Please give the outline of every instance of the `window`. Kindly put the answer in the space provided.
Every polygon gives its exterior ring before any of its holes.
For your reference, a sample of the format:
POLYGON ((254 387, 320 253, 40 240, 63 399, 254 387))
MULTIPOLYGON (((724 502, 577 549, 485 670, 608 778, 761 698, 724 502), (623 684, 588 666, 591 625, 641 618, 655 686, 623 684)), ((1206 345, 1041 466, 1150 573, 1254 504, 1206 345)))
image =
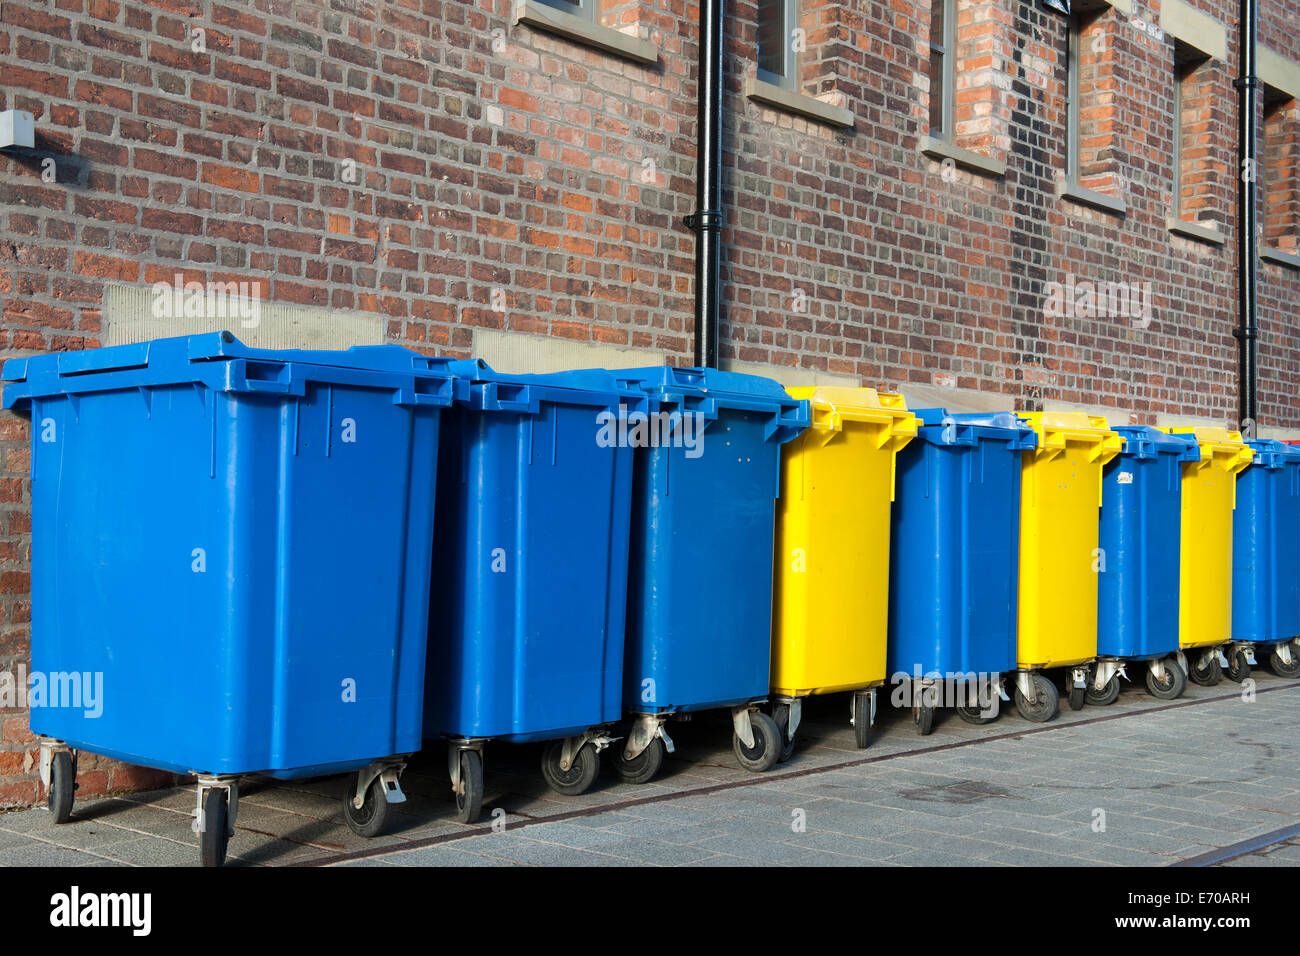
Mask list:
POLYGON ((1180 222, 1198 222, 1213 226, 1217 221, 1214 199, 1218 183, 1214 168, 1212 116, 1215 104, 1209 68, 1210 56, 1179 40, 1174 40, 1175 80, 1173 88, 1173 217, 1180 222))
POLYGON ((1065 196, 1083 204, 1122 214, 1126 207, 1116 165, 1116 156, 1119 151, 1118 93, 1124 86, 1117 80, 1113 29, 1116 21, 1109 6, 1096 0, 1075 3, 1067 33, 1065 109, 1065 196))
POLYGON ((1079 81, 1080 63, 1079 49, 1082 31, 1079 17, 1073 16, 1070 21, 1067 33, 1067 46, 1066 55, 1067 69, 1066 102, 1065 172, 1067 183, 1071 185, 1077 184, 1079 163, 1079 141, 1080 85, 1079 81))
POLYGON ((595 48, 643 64, 656 64, 659 58, 658 45, 640 37, 646 28, 639 23, 639 0, 517 0, 513 5, 514 21, 552 34, 574 43, 595 48))
POLYGON ((794 92, 800 88, 799 63, 798 53, 803 44, 799 42, 799 0, 758 0, 758 79, 794 92))
POLYGON ((951 141, 953 132, 954 51, 956 27, 955 0, 931 0, 931 22, 929 44, 929 77, 930 81, 929 104, 929 135, 937 140, 951 141))
POLYGON ((841 76, 847 73, 845 58, 840 50, 842 8, 833 0, 758 0, 755 74, 745 80, 745 96, 757 103, 835 127, 852 128, 855 114, 846 104, 846 97, 840 90, 841 76))
POLYGON ((1263 127, 1258 156, 1259 181, 1258 190, 1262 200, 1264 247, 1293 255, 1300 254, 1300 129, 1295 99, 1290 94, 1264 83, 1263 88, 1263 127))
POLYGON ((542 4, 565 13, 593 22, 597 21, 596 12, 597 0, 537 0, 542 4))
POLYGON ((1066 145, 1065 168, 1067 182, 1075 187, 1092 172, 1090 158, 1096 147, 1091 137, 1093 130, 1093 107, 1099 91, 1099 55, 1104 49, 1105 38, 1097 21, 1102 11, 1095 8, 1076 11, 1071 17, 1067 34, 1066 145))

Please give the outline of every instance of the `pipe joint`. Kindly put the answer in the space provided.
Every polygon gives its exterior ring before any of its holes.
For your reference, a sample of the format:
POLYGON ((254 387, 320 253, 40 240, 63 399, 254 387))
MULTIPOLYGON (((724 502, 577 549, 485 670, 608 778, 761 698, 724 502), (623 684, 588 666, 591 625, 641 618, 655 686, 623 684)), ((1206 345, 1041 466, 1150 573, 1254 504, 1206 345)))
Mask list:
POLYGON ((696 231, 722 231, 722 213, 715 210, 703 210, 684 217, 684 224, 689 228, 696 231))

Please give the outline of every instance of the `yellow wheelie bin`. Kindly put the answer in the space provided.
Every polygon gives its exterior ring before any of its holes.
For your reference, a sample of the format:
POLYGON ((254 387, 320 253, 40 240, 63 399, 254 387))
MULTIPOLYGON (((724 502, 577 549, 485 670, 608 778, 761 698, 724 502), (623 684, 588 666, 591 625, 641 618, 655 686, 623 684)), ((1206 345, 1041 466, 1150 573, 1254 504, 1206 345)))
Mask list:
POLYGON ((1099 511, 1101 503, 1103 466, 1120 451, 1124 442, 1103 417, 1076 412, 1034 412, 1020 415, 1037 433, 1037 447, 1022 451, 1020 555, 1016 689, 1015 700, 1018 711, 1027 719, 1043 723, 1059 713, 1059 691, 1042 671, 1048 668, 1071 668, 1069 699, 1072 710, 1083 707, 1091 665, 1097 655, 1098 572, 1104 559, 1099 548, 1099 511))
POLYGON ((1219 683, 1226 662, 1229 677, 1239 681, 1245 677, 1253 660, 1250 646, 1232 644, 1233 519, 1236 500, 1237 474, 1249 466, 1255 453, 1239 433, 1220 426, 1164 427, 1168 433, 1195 438, 1200 448, 1200 461, 1183 463, 1182 480, 1179 628, 1180 662, 1193 682, 1209 686, 1219 683))
POLYGON ((864 388, 818 386, 787 389, 793 397, 811 401, 813 423, 800 437, 783 446, 775 544, 774 632, 771 671, 773 714, 783 734, 783 759, 789 759, 800 720, 801 700, 809 695, 854 691, 851 714, 858 747, 867 747, 875 711, 875 690, 885 682, 891 503, 893 499, 896 453, 917 434, 917 423, 901 396, 864 388))

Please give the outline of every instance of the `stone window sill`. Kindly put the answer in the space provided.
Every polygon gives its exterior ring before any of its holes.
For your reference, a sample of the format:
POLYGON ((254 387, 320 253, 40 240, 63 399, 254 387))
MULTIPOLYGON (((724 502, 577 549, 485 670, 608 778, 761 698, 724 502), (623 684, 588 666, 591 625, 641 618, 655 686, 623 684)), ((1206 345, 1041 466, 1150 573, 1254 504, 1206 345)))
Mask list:
POLYGON ((514 21, 564 38, 583 45, 593 47, 639 63, 650 65, 658 62, 658 48, 653 43, 565 12, 533 0, 516 0, 514 21))
POLYGON ((1276 248, 1261 246, 1259 250, 1260 259, 1300 270, 1300 255, 1286 252, 1276 248))
POLYGON ((1225 234, 1216 227, 1210 227, 1197 222, 1172 218, 1167 220, 1167 227, 1170 232, 1192 239, 1217 245, 1223 245, 1225 241, 1225 234))
POLYGON ((1002 177, 1006 171, 1006 163, 978 152, 960 147, 946 141, 927 136, 921 136, 919 146, 920 152, 931 158, 941 160, 950 159, 958 166, 979 174, 995 177, 1002 177))
POLYGON ((1070 202, 1122 216, 1126 215, 1126 204, 1124 200, 1095 190, 1080 186, 1076 183, 1065 183, 1058 185, 1058 197, 1070 202))
POLYGON ((854 113, 849 109, 835 106, 822 100, 768 83, 751 76, 745 80, 745 95, 750 99, 768 106, 837 127, 850 128, 854 125, 854 113))

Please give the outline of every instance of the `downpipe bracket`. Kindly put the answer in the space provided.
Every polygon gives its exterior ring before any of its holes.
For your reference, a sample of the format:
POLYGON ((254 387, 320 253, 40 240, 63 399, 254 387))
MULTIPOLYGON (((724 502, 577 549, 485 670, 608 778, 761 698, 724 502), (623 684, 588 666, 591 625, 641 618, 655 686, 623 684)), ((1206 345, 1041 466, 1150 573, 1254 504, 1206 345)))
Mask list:
POLYGON ((712 231, 722 231, 723 217, 721 212, 714 210, 702 210, 684 217, 683 221, 686 227, 695 231, 707 230, 712 231))

